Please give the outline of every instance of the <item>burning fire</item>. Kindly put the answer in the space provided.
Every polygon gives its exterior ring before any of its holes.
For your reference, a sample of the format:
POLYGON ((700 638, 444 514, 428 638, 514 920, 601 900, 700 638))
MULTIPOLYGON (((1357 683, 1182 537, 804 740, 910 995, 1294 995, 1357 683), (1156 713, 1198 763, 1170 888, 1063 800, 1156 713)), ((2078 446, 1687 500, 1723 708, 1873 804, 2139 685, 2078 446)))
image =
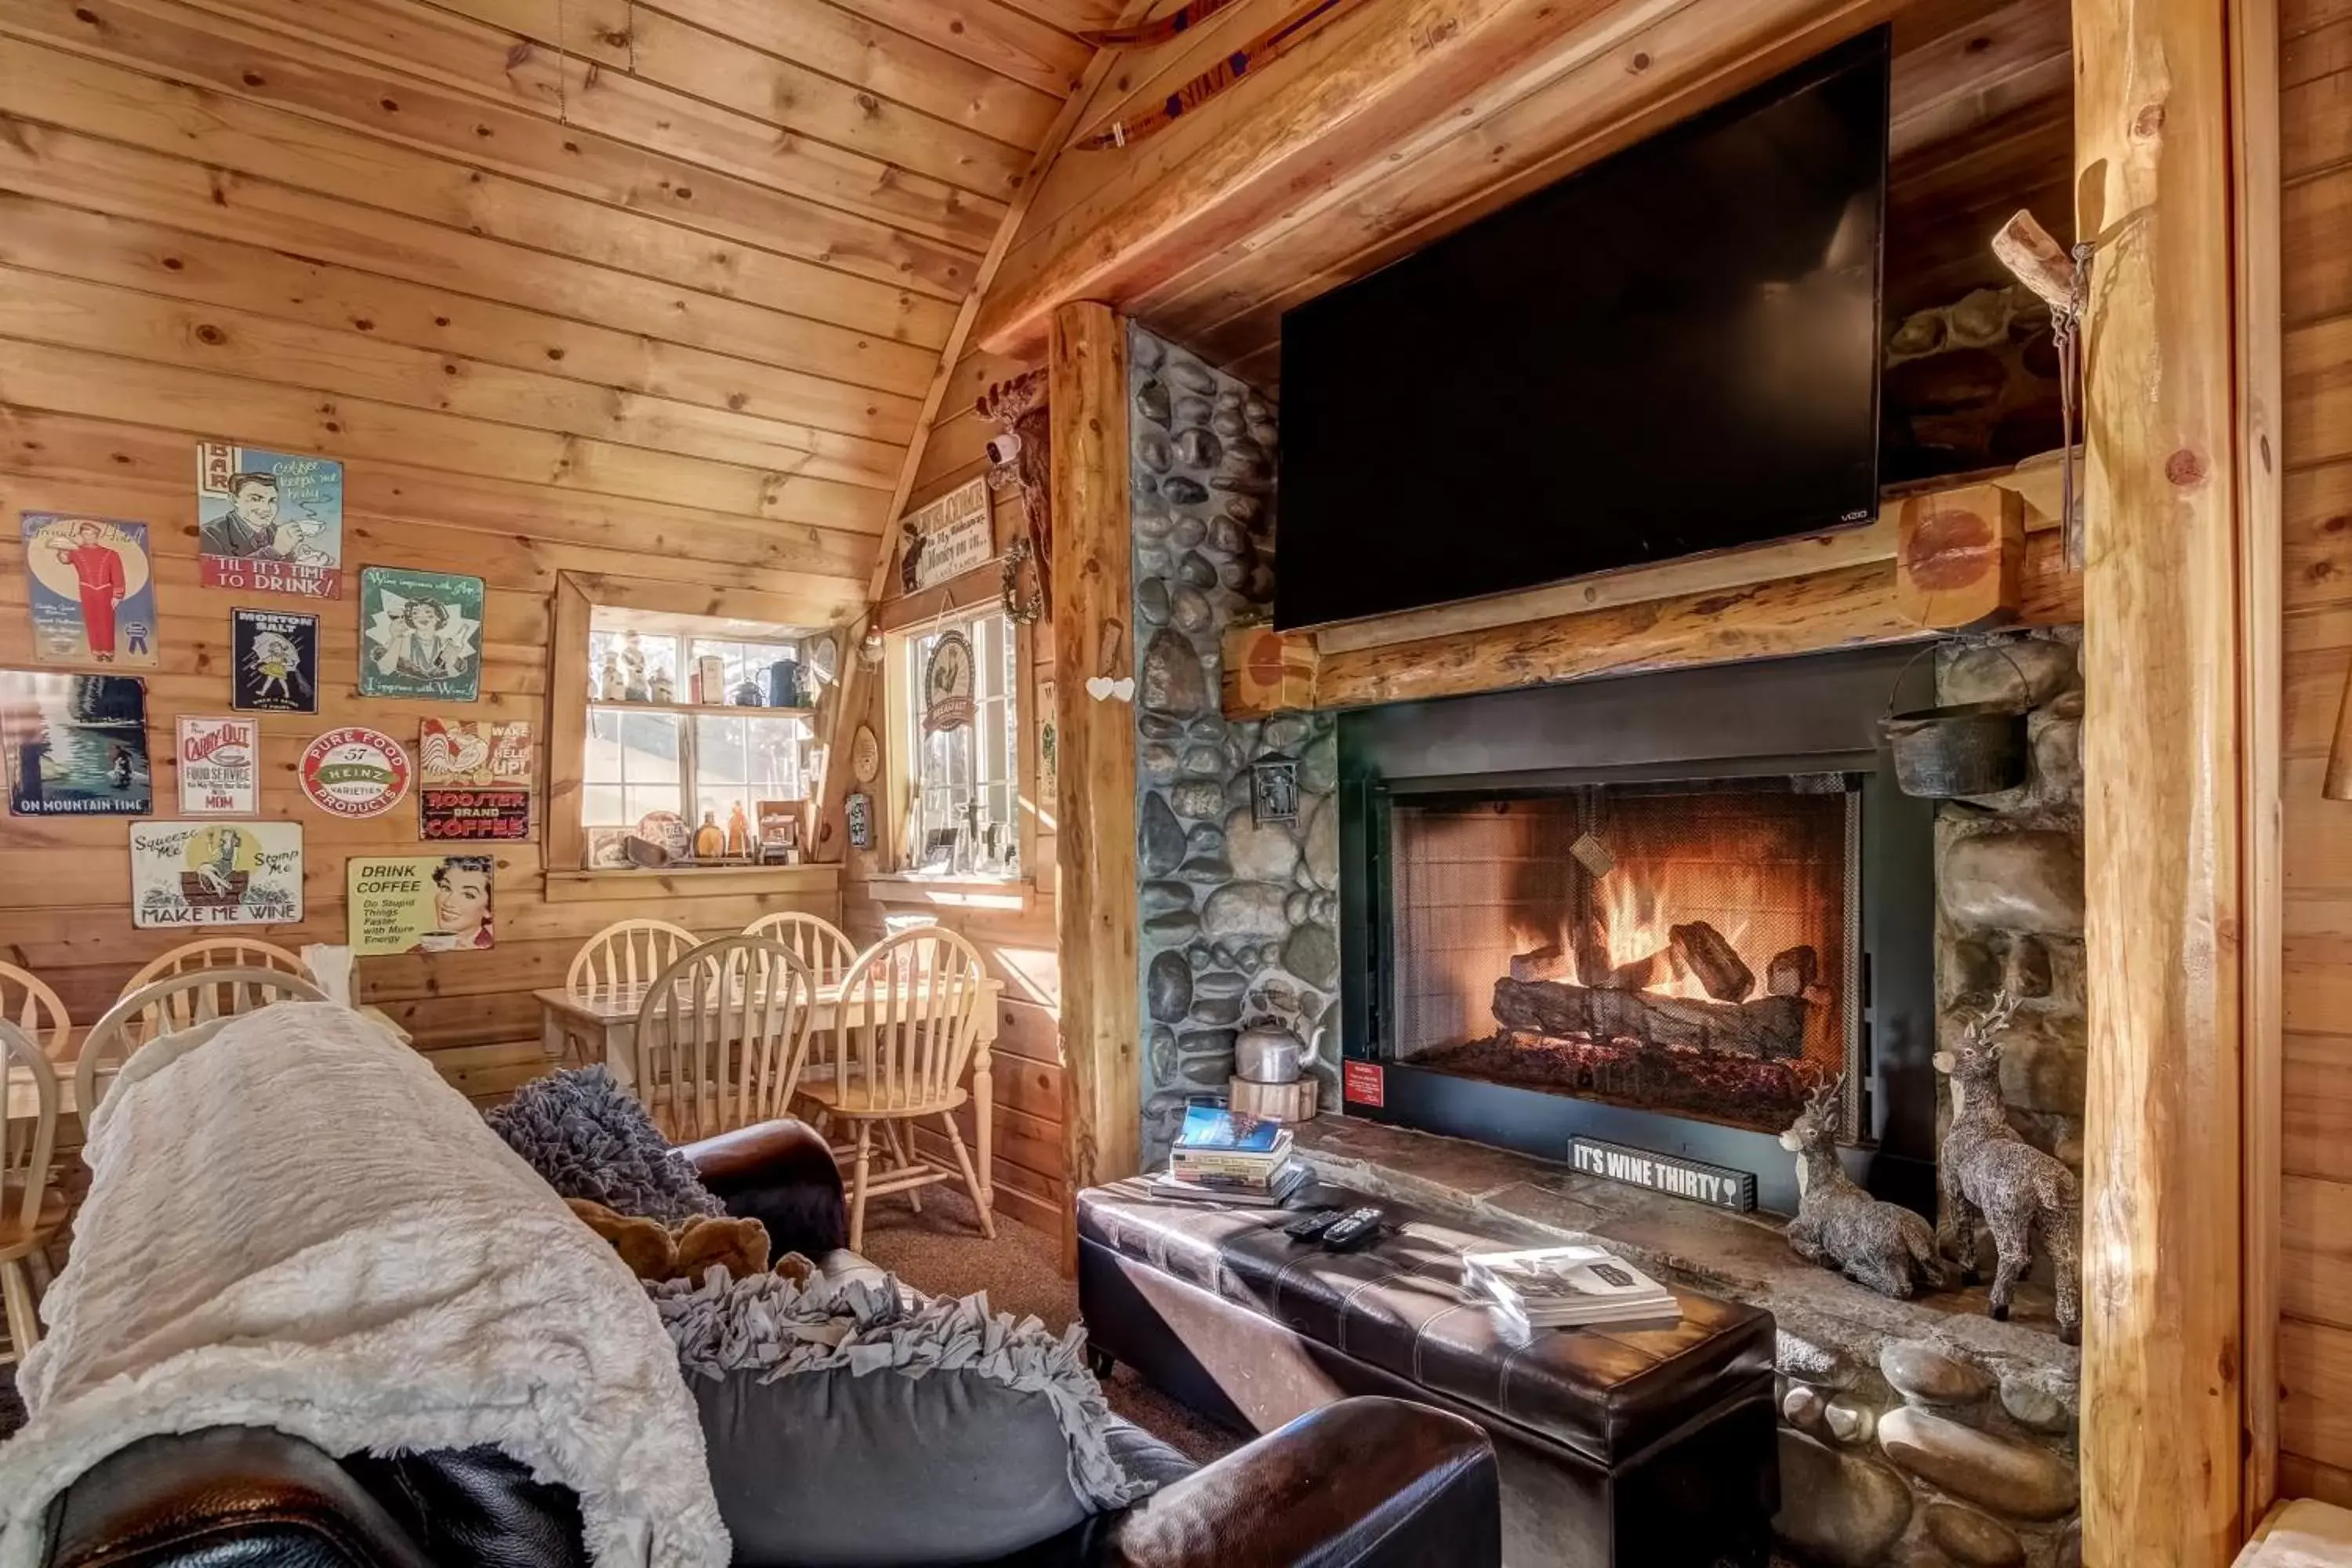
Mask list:
MULTIPOLYGON (((1670 939, 1671 913, 1676 907, 1675 877, 1671 870, 1652 879, 1613 875, 1601 879, 1596 890, 1601 896, 1602 931, 1612 968, 1654 959, 1653 973, 1644 989, 1663 994, 1703 1000, 1709 996, 1699 978, 1680 962, 1670 939)), ((1734 949, 1745 942, 1748 922, 1743 920, 1718 928, 1734 949)))

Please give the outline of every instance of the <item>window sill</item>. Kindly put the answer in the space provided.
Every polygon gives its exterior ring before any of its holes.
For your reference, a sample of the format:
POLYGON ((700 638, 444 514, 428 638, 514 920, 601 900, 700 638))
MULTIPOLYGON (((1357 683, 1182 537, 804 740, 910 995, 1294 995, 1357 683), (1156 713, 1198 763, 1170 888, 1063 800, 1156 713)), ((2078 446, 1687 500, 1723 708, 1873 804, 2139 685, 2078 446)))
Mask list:
POLYGON ((1013 879, 931 876, 914 873, 887 873, 868 879, 862 884, 876 901, 883 903, 1001 911, 1027 911, 1034 897, 1034 884, 1027 879, 1013 879))
POLYGON ((772 892, 826 892, 838 888, 841 868, 837 863, 804 863, 794 866, 740 865, 548 872, 545 896, 551 902, 626 900, 650 896, 731 896, 772 892))

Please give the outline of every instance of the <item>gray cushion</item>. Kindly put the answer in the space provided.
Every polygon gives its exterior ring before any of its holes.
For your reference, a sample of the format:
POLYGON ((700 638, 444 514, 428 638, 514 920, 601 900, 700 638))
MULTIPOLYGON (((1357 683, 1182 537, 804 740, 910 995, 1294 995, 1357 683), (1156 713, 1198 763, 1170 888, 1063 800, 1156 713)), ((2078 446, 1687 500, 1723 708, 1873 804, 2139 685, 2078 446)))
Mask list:
POLYGON ((1059 1533, 1087 1516, 1069 1481, 1069 1441, 1046 1400, 977 1375, 934 1370, 914 1378, 886 1370, 857 1376, 840 1367, 793 1373, 763 1384, 752 1371, 688 1380, 699 1405, 718 1505, 733 1540, 736 1568, 814 1568, 878 1563, 916 1565, 989 1560, 1059 1533))

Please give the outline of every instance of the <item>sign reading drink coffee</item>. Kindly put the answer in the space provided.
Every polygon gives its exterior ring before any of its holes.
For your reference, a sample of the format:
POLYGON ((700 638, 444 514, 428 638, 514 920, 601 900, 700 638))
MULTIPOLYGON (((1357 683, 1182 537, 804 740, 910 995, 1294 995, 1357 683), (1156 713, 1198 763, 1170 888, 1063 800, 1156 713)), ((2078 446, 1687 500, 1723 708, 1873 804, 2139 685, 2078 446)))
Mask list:
POLYGON ((1738 1212, 1751 1212, 1756 1206, 1756 1179, 1755 1174, 1670 1155, 1664 1155, 1579 1136, 1571 1139, 1570 1163, 1575 1171, 1738 1212))

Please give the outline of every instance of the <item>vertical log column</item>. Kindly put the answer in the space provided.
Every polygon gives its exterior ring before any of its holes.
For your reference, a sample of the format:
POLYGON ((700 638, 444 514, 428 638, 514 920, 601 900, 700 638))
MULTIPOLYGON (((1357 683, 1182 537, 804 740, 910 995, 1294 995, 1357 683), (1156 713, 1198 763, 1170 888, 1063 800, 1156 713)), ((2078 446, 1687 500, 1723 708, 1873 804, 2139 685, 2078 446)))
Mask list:
POLYGON ((2247 561, 2233 395, 2237 324, 2232 289, 2231 129, 2225 0, 2074 0, 2078 233, 2097 242, 2085 333, 2088 557, 2084 590, 2087 956, 2091 1033, 2086 1138, 2082 1545, 2091 1568, 2223 1568, 2241 1542, 2241 1008, 2242 621, 2239 586, 2247 561))
MULTIPOLYGON (((1049 351, 1052 487, 1054 647, 1060 753, 1056 828, 1059 836, 1060 1041, 1065 1068, 1067 1173, 1071 1190, 1136 1173, 1140 1143, 1139 1020, 1134 716, 1130 701, 1089 694, 1088 680, 1133 676, 1126 324, 1106 305, 1080 302, 1061 306, 1054 317, 1049 351)), ((1075 1231, 1066 1215, 1066 1257, 1075 1258, 1075 1231)))

